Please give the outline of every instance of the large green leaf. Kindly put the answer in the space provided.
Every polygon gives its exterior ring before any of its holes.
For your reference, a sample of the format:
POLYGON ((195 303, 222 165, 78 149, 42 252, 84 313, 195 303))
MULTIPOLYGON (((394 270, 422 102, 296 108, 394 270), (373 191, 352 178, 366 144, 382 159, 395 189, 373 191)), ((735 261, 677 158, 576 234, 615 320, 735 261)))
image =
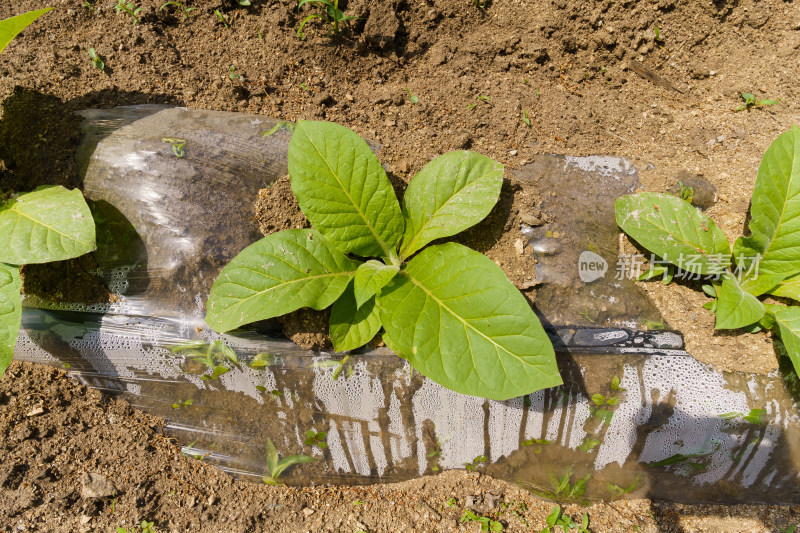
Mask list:
POLYGON ((320 310, 326 308, 339 298, 352 278, 359 263, 350 259, 330 243, 318 231, 311 229, 297 229, 274 233, 247 247, 224 268, 213 284, 207 304, 206 323, 216 331, 225 332, 247 323, 282 315, 304 307, 320 310))
POLYGON ((751 260, 759 256, 758 274, 781 274, 787 277, 800 272, 800 128, 793 126, 790 131, 779 136, 769 147, 763 157, 758 171, 758 175, 751 202, 750 237, 737 239, 734 248, 734 254, 738 259, 741 255, 751 260))
POLYGON ((654 193, 641 193, 633 195, 627 195, 617 199, 615 209, 617 223, 627 234, 650 251, 677 266, 691 272, 709 275, 722 273, 730 265, 730 247, 725 235, 712 220, 685 201, 670 195, 654 193))
POLYGON ((363 139, 345 127, 326 122, 298 121, 289 145, 288 163, 292 189, 302 210, 316 229, 322 233, 340 250, 366 257, 378 256, 388 258, 393 256, 403 231, 403 219, 394 191, 379 161, 363 139))
POLYGON ((9 43, 23 30, 38 18, 53 8, 46 8, 40 10, 32 11, 8 18, 0 21, 0 53, 4 50, 9 43))
POLYGON ((0 263, 0 376, 2 376, 12 359, 21 322, 21 300, 20 291, 21 285, 19 273, 19 267, 0 263))
POLYGON ((723 279, 721 286, 717 289, 718 299, 715 329, 738 329, 758 322, 765 315, 765 309, 762 303, 753 295, 744 291, 733 276, 727 275, 723 279))
POLYGON ((378 298, 386 344, 410 362, 412 366, 426 376, 454 391, 499 400, 503 400, 561 384, 551 343, 528 303, 495 263, 480 254, 454 242, 424 249, 383 290, 378 298))
POLYGON ((796 373, 800 374, 800 307, 791 306, 782 309, 774 313, 773 316, 779 328, 780 337, 783 344, 794 367, 796 373))
POLYGON ((438 157, 427 164, 410 182, 403 198, 402 209, 405 225, 405 231, 401 243, 400 254, 402 258, 408 257, 435 239, 454 235, 478 223, 488 215, 497 201, 503 181, 503 166, 495 160, 474 152, 456 151, 438 157))
POLYGON ((771 295, 793 299, 794 300, 800 302, 800 274, 799 274, 783 280, 775 287, 772 290, 768 291, 771 295))
POLYGON ((358 306, 355 299, 353 285, 351 284, 333 305, 331 310, 330 325, 330 335, 335 351, 353 350, 366 344, 377 334, 381 326, 379 311, 375 303, 375 297, 370 298, 362 305, 358 306))
POLYGON ((399 271, 399 267, 394 265, 387 265, 375 260, 371 260, 361 265, 360 265, 356 272, 354 282, 355 301, 357 306, 361 306, 368 300, 379 292, 399 271))
POLYGON ((783 278, 783 275, 767 274, 762 274, 755 277, 748 277, 742 280, 741 285, 741 289, 755 296, 759 296, 765 293, 769 292, 777 287, 783 278))
POLYGON ((44 188, 22 195, 0 207, 0 261, 16 265, 51 262, 80 256, 95 249, 95 225, 89 209, 80 191, 76 190, 69 191, 61 186, 44 188))

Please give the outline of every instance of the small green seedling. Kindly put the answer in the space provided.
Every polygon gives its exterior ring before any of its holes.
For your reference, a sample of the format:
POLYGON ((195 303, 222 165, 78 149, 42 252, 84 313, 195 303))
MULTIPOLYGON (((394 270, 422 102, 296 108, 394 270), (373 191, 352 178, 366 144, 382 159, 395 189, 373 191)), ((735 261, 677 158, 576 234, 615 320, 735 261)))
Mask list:
POLYGON ((658 26, 653 25, 654 38, 654 42, 659 45, 663 45, 664 41, 661 31, 658 26))
POLYGON ((589 520, 588 513, 584 513, 580 524, 574 521, 571 517, 564 515, 560 505, 556 505, 546 519, 546 527, 542 529, 540 533, 556 533, 556 527, 560 526, 564 533, 568 533, 571 529, 576 528, 578 533, 589 533, 588 524, 589 526, 589 520))
POLYGON ((754 108, 754 107, 758 108, 759 107, 776 105, 780 103, 780 99, 757 99, 754 94, 750 93, 742 93, 741 97, 745 103, 734 110, 739 111, 754 108))
POLYGON ((419 98, 415 95, 412 93, 410 89, 406 87, 407 88, 404 88, 408 94, 409 100, 412 104, 418 104, 419 102, 419 98))
POLYGON ((535 446, 534 450, 534 454, 538 454, 542 452, 542 446, 546 445, 551 444, 551 441, 544 439, 531 438, 523 441, 521 443, 522 446, 535 446))
POLYGON ((726 420, 734 420, 740 418, 749 423, 757 425, 761 425, 764 420, 764 416, 766 413, 765 409, 751 409, 748 414, 737 412, 726 413, 719 415, 719 418, 726 420))
POLYGON ((689 276, 712 300, 704 306, 715 315, 715 329, 741 329, 745 331, 776 330, 796 372, 800 372, 800 306, 765 302, 758 298, 766 294, 800 302, 800 173, 800 128, 793 126, 791 130, 779 136, 768 148, 762 160, 751 202, 750 236, 737 238, 732 249, 724 232, 706 215, 682 199, 667 194, 645 193, 623 196, 616 201, 616 220, 621 229, 662 261, 682 270, 684 277, 689 276))
POLYGON ((92 13, 94 13, 95 9, 94 7, 88 0, 84 0, 83 3, 83 7, 92 13))
POLYGON ((229 78, 234 81, 239 80, 241 76, 240 74, 236 73, 235 68, 235 67, 232 63, 229 67, 229 78))
POLYGON ((449 507, 454 509, 456 507, 457 503, 456 499, 453 496, 446 501, 446 505, 449 507))
POLYGON ((162 11, 166 8, 170 6, 174 7, 176 12, 180 13, 182 16, 182 21, 186 21, 190 15, 190 12, 196 9, 195 7, 187 7, 183 2, 177 1, 168 1, 160 6, 159 11, 162 11))
POLYGON ((531 127, 531 121, 528 115, 528 113, 527 109, 523 109, 523 113, 522 120, 526 125, 526 126, 531 127))
POLYGON ((620 498, 630 493, 636 489, 642 476, 637 475, 635 479, 627 486, 624 488, 616 484, 612 483, 607 483, 606 488, 611 493, 613 498, 620 498))
POLYGON ((694 189, 690 186, 685 185, 680 181, 678 181, 679 192, 678 197, 687 202, 691 204, 694 198, 694 189))
POLYGON ((150 521, 142 520, 141 524, 140 522, 141 533, 156 533, 154 522, 150 521))
POLYGON ((503 531, 504 527, 502 523, 485 516, 479 516, 473 511, 466 509, 460 520, 462 523, 477 522, 481 523, 481 531, 486 532, 498 532, 503 531))
POLYGON ((591 400, 595 405, 600 406, 606 405, 613 406, 618 405, 619 401, 617 397, 607 397, 600 393, 591 395, 591 400))
POLYGON ((356 500, 352 502, 353 507, 354 506, 360 506, 364 504, 366 502, 363 500, 356 500))
POLYGON ((552 345, 527 301, 492 260, 455 242, 425 248, 431 241, 454 235, 484 219, 496 204, 504 177, 501 164, 485 156, 467 151, 452 152, 431 160, 408 185, 401 209, 384 169, 365 141, 349 129, 331 123, 299 121, 289 143, 288 164, 292 190, 314 229, 288 230, 272 234, 246 248, 222 270, 213 285, 207 305, 206 323, 218 332, 230 331, 244 324, 285 314, 303 307, 321 310, 331 306, 330 335, 335 351, 350 351, 365 345, 383 328, 383 341, 421 373, 456 392, 503 400, 561 384, 552 345))
POLYGON ((580 451, 588 453, 592 452, 599 444, 600 446, 600 441, 594 438, 587 436, 584 440, 581 445, 579 445, 577 449, 580 451))
POLYGON ((488 103, 491 101, 489 97, 481 95, 478 95, 476 98, 477 102, 472 103, 467 106, 467 109, 472 109, 477 106, 480 101, 483 101, 488 103))
POLYGON ((290 132, 290 133, 294 131, 294 123, 286 121, 279 120, 271 129, 264 131, 260 133, 261 137, 264 138, 271 136, 278 132, 282 130, 290 132))
POLYGON ((272 354, 266 352, 262 352, 254 356, 252 360, 248 363, 250 367, 255 369, 264 368, 276 364, 278 358, 272 354))
POLYGON ((185 148, 187 141, 183 139, 173 138, 162 138, 162 142, 171 144, 172 150, 176 157, 181 158, 185 157, 185 148))
POLYGON ((531 485, 530 489, 535 495, 558 502, 571 502, 582 503, 582 497, 585 491, 586 485, 592 474, 588 474, 572 483, 573 470, 571 466, 564 468, 563 475, 559 477, 553 474, 548 474, 549 489, 538 487, 525 482, 521 483, 524 485, 531 485))
POLYGON ((471 463, 464 463, 466 471, 476 471, 479 466, 481 466, 488 461, 488 457, 484 455, 480 455, 475 457, 471 463))
POLYGON ((291 465, 314 462, 315 458, 305 455, 292 455, 280 460, 278 458, 278 452, 272 440, 268 438, 267 440, 266 453, 268 474, 262 478, 262 482, 272 485, 283 485, 278 480, 282 473, 291 465))
POLYGON ((780 531, 783 533, 795 533, 796 529, 798 526, 795 524, 796 525, 792 525, 786 528, 780 528, 780 531))
POLYGON ((334 0, 331 2, 328 0, 299 0, 297 8, 298 12, 302 6, 306 4, 316 4, 322 7, 322 12, 309 15, 304 18, 297 30, 296 35, 301 39, 305 39, 305 35, 303 31, 304 26, 311 20, 315 18, 319 18, 329 25, 328 34, 338 34, 341 30, 340 23, 350 20, 357 19, 357 17, 345 15, 343 11, 338 8, 339 0, 334 0))
POLYGON ((219 340, 209 343, 199 340, 194 341, 189 341, 170 347, 170 352, 175 355, 180 355, 185 358, 195 360, 201 362, 206 368, 211 370, 211 374, 205 374, 200 377, 204 380, 215 380, 230 370, 224 363, 228 362, 239 366, 239 361, 238 356, 235 351, 222 341, 219 340))
POLYGON ((251 6, 251 4, 250 0, 236 0, 239 5, 244 7, 251 6))
POLYGON ((619 377, 615 375, 612 379, 610 385, 611 390, 617 392, 622 392, 626 391, 626 389, 621 387, 620 384, 620 379, 619 377))
POLYGON ((95 68, 101 71, 104 70, 105 65, 102 59, 96 52, 95 48, 89 48, 88 54, 95 68))
POLYGON ((307 430, 305 433, 305 437, 304 444, 310 446, 317 446, 321 448, 327 448, 326 437, 327 436, 326 432, 316 432, 313 430, 307 430))
POLYGON ((193 399, 187 399, 187 400, 180 401, 179 399, 177 403, 174 403, 170 406, 174 409, 179 409, 183 407, 188 407, 192 405, 193 403, 193 399))
POLYGON ((230 26, 225 17, 219 10, 216 9, 212 10, 212 11, 217 18, 219 22, 221 22, 226 28, 230 28, 230 26))
POLYGON ((472 5, 482 11, 485 11, 488 3, 488 0, 472 0, 472 5))
POLYGON ((141 7, 136 7, 133 1, 119 0, 114 9, 119 13, 124 13, 131 17, 134 25, 139 24, 141 21, 138 16, 142 9, 141 7))

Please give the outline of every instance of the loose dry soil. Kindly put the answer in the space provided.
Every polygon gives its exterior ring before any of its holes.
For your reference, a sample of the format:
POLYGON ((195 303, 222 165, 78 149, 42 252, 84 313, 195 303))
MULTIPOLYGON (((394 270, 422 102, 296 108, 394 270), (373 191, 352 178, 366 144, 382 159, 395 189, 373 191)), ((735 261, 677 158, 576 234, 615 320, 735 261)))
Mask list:
MULTIPOLYGON (((286 120, 323 119, 345 124, 381 146, 380 157, 395 182, 407 181, 431 158, 454 149, 475 149, 516 169, 546 152, 576 155, 609 154, 652 163, 639 177, 647 190, 665 191, 686 173, 703 176, 717 188, 719 200, 708 212, 732 239, 742 233, 760 156, 775 137, 800 121, 800 6, 793 0, 489 1, 483 10, 469 0, 342 1, 340 8, 360 18, 345 24, 342 34, 328 35, 320 19, 311 20, 303 41, 294 34, 303 17, 317 9, 308 4, 299 14, 292 0, 251 0, 253 6, 242 7, 234 0, 186 0, 187 18, 173 6, 160 11, 161 0, 135 0, 141 24, 114 9, 114 0, 20 0, 0 4, 0 18, 53 5, 57 8, 20 35, 0 57, 0 97, 36 95, 41 106, 23 127, 12 130, 14 146, 0 146, 5 164, 0 189, 26 189, 38 183, 77 183, 77 166, 59 149, 71 128, 68 118, 56 122, 37 119, 84 108, 149 103, 257 113, 286 120), (778 105, 735 112, 743 92, 781 100, 778 105), (94 48, 106 64, 101 72, 91 63, 87 49, 94 48), (41 169, 46 154, 54 165, 41 169)), ((453 472, 396 485, 319 488, 275 488, 235 482, 212 467, 181 456, 178 446, 160 433, 159 421, 69 381, 56 371, 14 364, 1 382, 0 531, 111 531, 147 520, 163 531, 380 531, 479 530, 478 524, 457 522, 466 506, 484 514, 498 512, 508 531, 540 531, 552 504, 537 500, 513 486, 471 473, 453 472), (101 474, 113 484, 115 497, 92 498, 91 491, 110 487, 85 473, 101 474)), ((798 508, 684 506, 637 500, 596 505, 589 510, 592 531, 777 531, 800 521, 798 508)), ((710 319, 699 306, 707 300, 688 286, 646 285, 668 322, 684 333, 693 356, 724 369, 767 371, 777 366, 772 346, 765 335, 715 336, 710 319)))

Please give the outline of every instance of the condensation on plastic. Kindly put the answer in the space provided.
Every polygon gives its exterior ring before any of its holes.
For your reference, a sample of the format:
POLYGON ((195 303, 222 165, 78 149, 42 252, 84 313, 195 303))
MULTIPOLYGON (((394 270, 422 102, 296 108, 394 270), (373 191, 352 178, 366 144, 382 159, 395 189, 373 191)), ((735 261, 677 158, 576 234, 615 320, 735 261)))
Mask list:
POLYGON ((318 460, 289 468, 280 479, 292 484, 396 482, 441 469, 473 467, 559 500, 588 500, 647 496, 682 501, 799 503, 797 384, 790 374, 757 375, 721 373, 686 356, 680 336, 670 331, 643 331, 638 313, 661 319, 634 293, 610 279, 579 285, 572 254, 590 240, 596 252, 612 261, 613 218, 600 225, 574 223, 576 198, 587 193, 598 204, 596 218, 608 213, 615 194, 603 192, 618 181, 626 192, 636 185, 635 169, 622 159, 546 157, 517 173, 521 180, 559 193, 543 206, 553 217, 548 228, 528 228, 536 251, 543 239, 555 239, 562 253, 539 256, 540 273, 554 292, 537 291, 537 305, 560 351, 558 361, 566 385, 503 402, 456 394, 419 375, 389 350, 357 351, 338 369, 342 355, 305 351, 279 335, 271 323, 260 323, 226 335, 214 334, 202 321, 203 302, 219 268, 254 238, 251 207, 256 190, 284 173, 289 132, 261 136, 277 123, 265 117, 150 107, 86 112, 86 193, 96 202, 107 202, 98 226, 109 223, 108 236, 98 254, 99 274, 112 282, 118 301, 104 308, 26 300, 17 358, 59 366, 90 386, 118 395, 167 420, 167 430, 185 445, 185 452, 218 465, 237 476, 257 480, 266 473, 265 444, 271 438, 282 456, 305 453, 318 460), (326 432, 327 448, 304 444, 307 430, 326 432), (164 137, 186 140, 184 156, 178 157, 164 137), (619 400, 617 405, 596 406, 595 394, 619 400), (763 421, 743 418, 754 409, 764 409, 763 421), (111 246, 120 233, 128 238, 124 247, 111 246), (558 299, 558 306, 542 300, 542 293, 558 299), (610 388, 615 375, 620 379, 620 391, 610 388), (595 322, 571 321, 576 313, 595 322), (568 489, 557 490, 567 476, 568 489), (583 182, 585 193, 572 190, 583 182))

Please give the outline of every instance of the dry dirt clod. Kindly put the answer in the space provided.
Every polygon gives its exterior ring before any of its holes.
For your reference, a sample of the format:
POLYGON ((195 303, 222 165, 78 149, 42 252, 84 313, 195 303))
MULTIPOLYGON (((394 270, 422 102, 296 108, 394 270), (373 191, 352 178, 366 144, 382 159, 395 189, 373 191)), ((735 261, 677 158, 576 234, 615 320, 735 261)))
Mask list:
POLYGON ((101 474, 83 472, 80 477, 81 487, 81 496, 85 498, 107 498, 115 495, 118 491, 113 482, 101 474))

